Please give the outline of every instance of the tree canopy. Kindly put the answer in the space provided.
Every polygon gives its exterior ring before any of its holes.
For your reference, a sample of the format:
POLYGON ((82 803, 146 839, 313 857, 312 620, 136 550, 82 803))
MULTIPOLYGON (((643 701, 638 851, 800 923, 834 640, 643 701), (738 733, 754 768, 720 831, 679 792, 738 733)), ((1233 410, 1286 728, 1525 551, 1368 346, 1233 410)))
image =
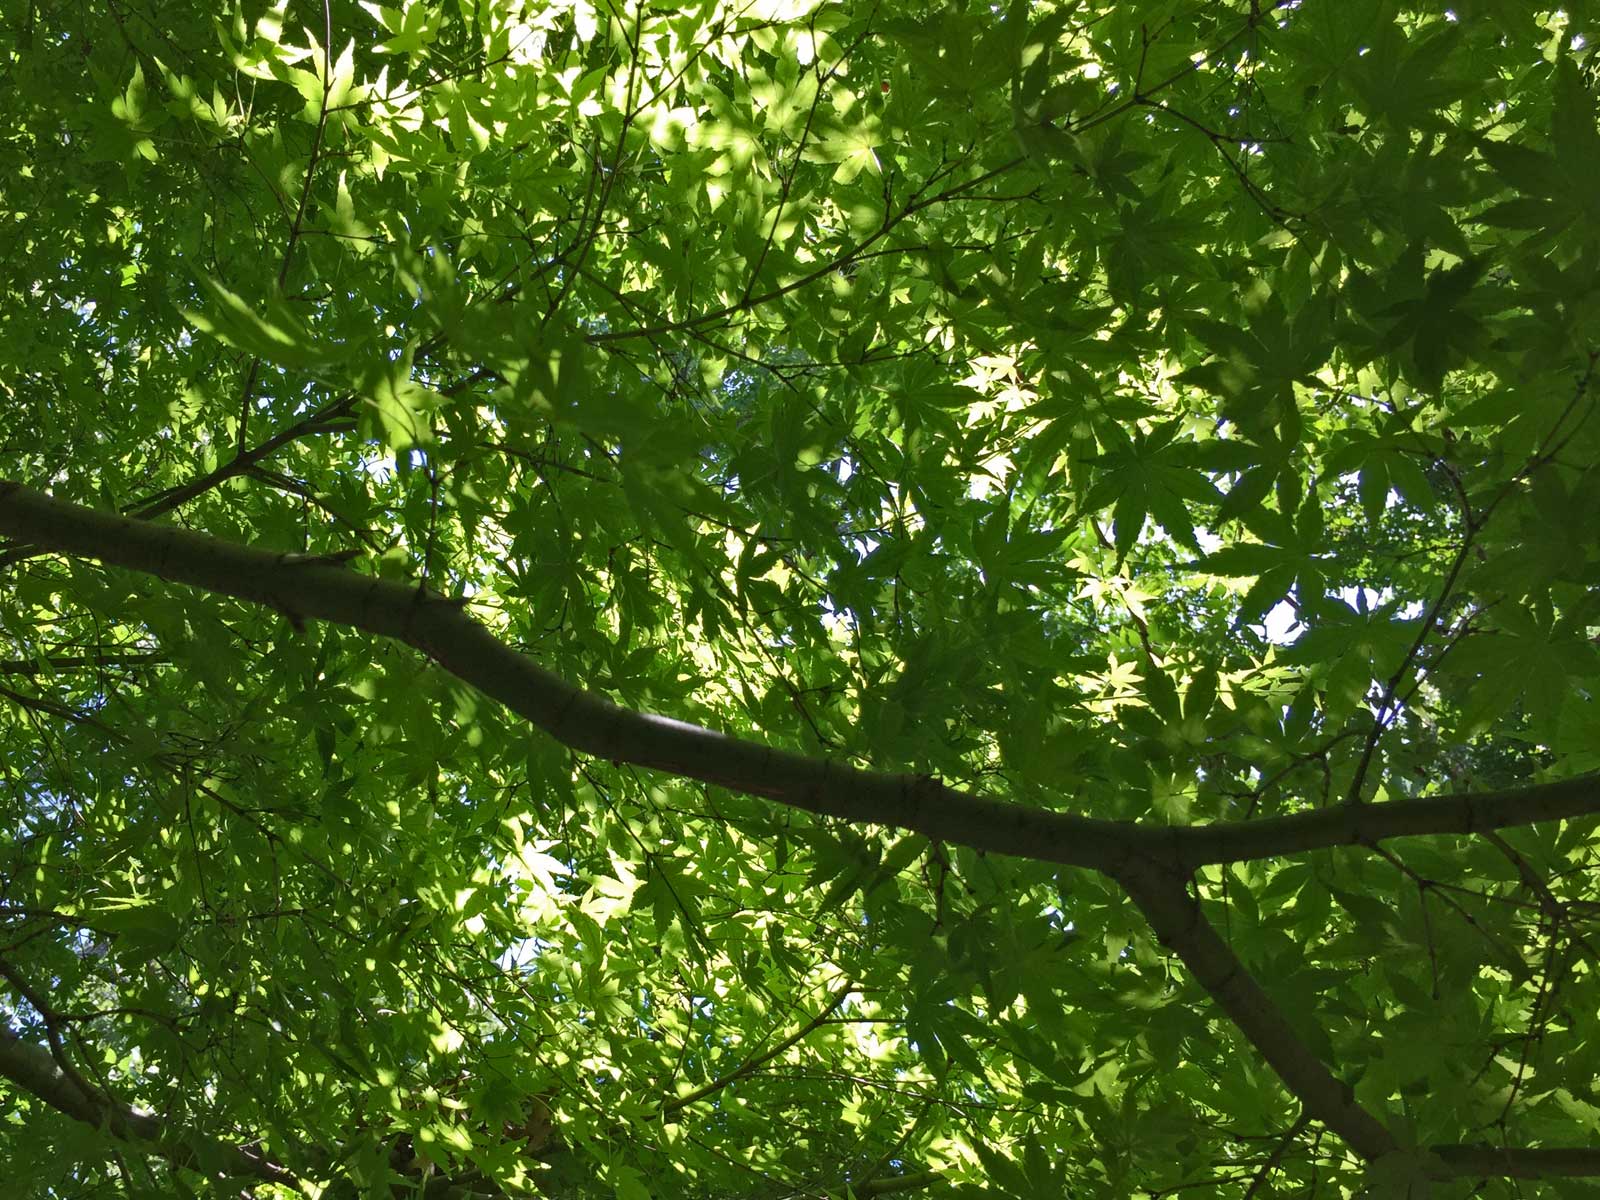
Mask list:
POLYGON ((700 0, 277 1, 21 0, 0 16, 0 780, 0 1157, 15 1195, 61 1197, 952 1198, 1594 1196, 1600 1174, 1597 816, 1600 812, 1600 138, 1592 7, 1505 0, 700 0))

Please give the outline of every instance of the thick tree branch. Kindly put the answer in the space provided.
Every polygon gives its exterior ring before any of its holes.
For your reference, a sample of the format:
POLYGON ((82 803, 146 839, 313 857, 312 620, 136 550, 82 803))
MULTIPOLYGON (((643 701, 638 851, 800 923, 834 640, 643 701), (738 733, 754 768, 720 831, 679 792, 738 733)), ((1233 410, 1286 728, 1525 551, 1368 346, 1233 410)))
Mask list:
POLYGON ((1432 1147, 1431 1152, 1441 1159, 1454 1177, 1496 1177, 1529 1178, 1600 1176, 1600 1148, 1540 1148, 1498 1147, 1483 1145, 1449 1145, 1432 1147))
MULTIPOLYGON (((66 555, 91 558, 277 609, 292 618, 326 620, 406 642, 458 678, 502 703, 574 750, 716 784, 807 811, 913 830, 931 838, 1020 857, 1092 869, 1117 878, 1152 925, 1314 1117, 1369 1160, 1396 1150, 1394 1137, 1316 1057, 1199 910, 1186 885, 1192 867, 1414 835, 1476 832, 1600 813, 1600 787, 1592 776, 1500 792, 1337 808, 1259 821, 1164 829, 1034 809, 965 793, 927 777, 866 771, 733 737, 670 718, 628 710, 570 683, 501 643, 448 598, 300 555, 275 553, 62 502, 13 482, 0 482, 0 532, 66 555)), ((1600 1151, 1445 1148, 1438 1153, 1449 1174, 1526 1175, 1600 1173, 1600 1151)), ((47 1052, 10 1038, 14 1072, 59 1091, 47 1052)))
POLYGON ((1134 856, 1159 853, 1163 831, 1045 811, 962 793, 932 778, 868 771, 755 743, 666 717, 629 710, 572 684, 503 644, 468 616, 460 604, 423 589, 378 579, 311 557, 257 550, 214 538, 65 503, 14 483, 0 482, 0 531, 43 549, 121 566, 273 608, 293 618, 325 620, 409 643, 453 675, 500 702, 574 750, 707 782, 816 813, 910 829, 938 839, 991 851, 1101 870, 1113 870, 1134 856))
POLYGON ((569 682, 498 641, 449 598, 304 556, 265 551, 64 502, 13 482, 0 481, 0 532, 62 554, 93 559, 274 608, 292 617, 324 620, 407 642, 447 671, 500 702, 574 750, 706 782, 816 813, 901 828, 972 848, 1119 875, 1133 864, 1158 864, 1185 873, 1201 865, 1262 859, 1342 845, 1370 845, 1396 837, 1483 831, 1600 814, 1600 779, 1590 776, 1492 792, 1352 806, 1253 821, 1161 828, 1037 809, 962 792, 930 777, 870 771, 745 740, 671 718, 629 710, 569 682))
MULTIPOLYGON (((1297 1131, 1307 1119, 1319 1120, 1369 1161, 1400 1149, 1390 1131, 1355 1101, 1351 1088, 1334 1076, 1294 1029, 1279 1008, 1203 914, 1184 877, 1143 864, 1120 874, 1118 879, 1164 945, 1172 950, 1303 1105, 1297 1131)), ((1472 1177, 1550 1178, 1600 1175, 1600 1148, 1503 1148, 1488 1146, 1440 1145, 1425 1151, 1437 1159, 1433 1173, 1439 1178, 1472 1177)), ((1273 1163, 1281 1157, 1288 1138, 1273 1155, 1273 1163)))
POLYGON ((178 1167, 198 1170, 200 1161, 215 1165, 210 1173, 295 1186, 296 1176, 252 1150, 231 1145, 195 1133, 169 1130, 159 1116, 123 1103, 74 1082, 43 1047, 21 1038, 6 1025, 0 1025, 0 1076, 53 1109, 83 1123, 97 1127, 119 1140, 152 1150, 178 1167))
POLYGON ((56 1012, 50 1000, 35 989, 5 958, 0 958, 0 976, 40 1017, 44 1024, 51 1058, 67 1083, 83 1096, 92 1096, 95 1088, 82 1075, 70 1060, 61 1033, 64 1022, 60 1014, 56 1012))
POLYGON ((1398 1148, 1392 1133, 1356 1102, 1349 1086, 1335 1077, 1303 1040, 1261 986, 1203 914, 1197 901, 1189 894, 1187 878, 1152 866, 1142 866, 1120 873, 1118 879, 1164 945, 1171 949, 1301 1102, 1304 1115, 1322 1122, 1367 1160, 1377 1158, 1398 1148))
POLYGON ((1350 804, 1286 816, 1186 827, 1171 831, 1168 859, 1183 868, 1272 858, 1342 845, 1368 845, 1403 837, 1449 834, 1483 834, 1494 830, 1600 815, 1600 777, 1588 775, 1490 792, 1469 793, 1371 804, 1350 804))

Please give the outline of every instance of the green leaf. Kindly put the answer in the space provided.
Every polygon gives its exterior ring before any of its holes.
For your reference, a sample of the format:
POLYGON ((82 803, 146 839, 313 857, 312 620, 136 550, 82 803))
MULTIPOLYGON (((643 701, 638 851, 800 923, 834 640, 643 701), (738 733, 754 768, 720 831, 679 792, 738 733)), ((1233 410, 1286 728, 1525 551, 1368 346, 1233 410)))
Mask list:
POLYGON ((1274 569, 1288 566, 1295 558, 1281 547, 1252 543, 1241 543, 1224 547, 1207 555, 1195 565, 1197 569, 1211 575, 1230 577, 1250 577, 1263 575, 1274 569))
POLYGON ((1236 520, 1261 504, 1270 493, 1277 473, 1274 468, 1263 465, 1253 467, 1241 474, 1218 508, 1216 520, 1219 526, 1230 520, 1236 520))
POLYGON ((393 451, 406 451, 433 441, 432 416, 445 402, 440 394, 411 379, 411 363, 408 355, 398 359, 375 363, 362 382, 363 400, 377 436, 393 451))
POLYGON ((183 308, 183 316, 193 327, 241 351, 277 365, 313 371, 329 366, 339 359, 338 349, 319 341, 296 315, 280 300, 270 300, 258 308, 205 274, 195 276, 203 296, 211 302, 206 309, 183 308))

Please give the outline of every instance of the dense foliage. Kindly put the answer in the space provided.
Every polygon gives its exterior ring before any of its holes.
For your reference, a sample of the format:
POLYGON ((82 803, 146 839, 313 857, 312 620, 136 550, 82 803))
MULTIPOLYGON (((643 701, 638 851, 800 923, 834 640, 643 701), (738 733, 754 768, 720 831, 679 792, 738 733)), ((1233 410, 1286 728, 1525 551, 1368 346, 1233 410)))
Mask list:
POLYGON ((1506 0, 847 0, 552 0, 18 2, 0 17, 0 534, 0 1127, 13 1196, 964 1197, 1593 1195, 1600 1174, 1594 813, 1600 813, 1600 383, 1600 152, 1591 7, 1506 0))

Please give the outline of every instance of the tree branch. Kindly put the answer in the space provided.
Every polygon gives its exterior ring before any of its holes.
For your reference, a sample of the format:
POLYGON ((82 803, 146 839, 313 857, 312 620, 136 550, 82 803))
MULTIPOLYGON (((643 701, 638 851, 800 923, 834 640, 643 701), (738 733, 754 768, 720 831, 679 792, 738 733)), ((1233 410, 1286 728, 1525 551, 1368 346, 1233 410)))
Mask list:
POLYGON ((0 675, 23 675, 32 676, 70 671, 88 668, 98 670, 109 667, 161 665, 171 662, 166 656, 153 653, 107 652, 81 655, 46 655, 38 659, 17 659, 0 661, 0 675))
POLYGON ((1442 1159, 1452 1177, 1496 1177, 1529 1178, 1575 1177, 1600 1175, 1600 1148, 1542 1148, 1496 1147, 1484 1145, 1446 1145, 1432 1147, 1430 1152, 1442 1159))
POLYGON ((669 1116, 721 1090, 756 1070, 802 1040, 825 1022, 841 1005, 855 986, 848 983, 835 992, 830 1001, 813 1019, 794 1033, 770 1048, 746 1060, 733 1070, 683 1095, 672 1098, 660 1106, 659 1115, 669 1116))
POLYGON ((0 1023, 0 1074, 24 1091, 64 1115, 107 1132, 118 1140, 150 1149, 176 1166, 198 1171, 198 1159, 220 1165, 219 1174, 226 1177, 249 1178, 298 1187, 297 1176, 252 1150, 228 1144, 191 1131, 179 1132, 168 1129, 159 1116, 115 1100, 68 1078, 46 1049, 20 1037, 9 1027, 0 1023))
POLYGON ((814 813, 900 828, 976 849, 1119 875, 1132 865, 1157 864, 1184 873, 1203 865, 1263 859, 1343 845, 1372 845, 1392 838, 1449 833, 1467 834, 1600 814, 1600 778, 1588 776, 1498 791, 1324 809, 1260 820, 1165 828, 1050 811, 966 793, 931 777, 866 770, 753 742, 672 718, 626 709, 597 694, 583 690, 502 643, 445 596, 312 558, 245 547, 209 536, 80 507, 9 481, 0 481, 0 532, 65 555, 92 559, 267 606, 296 619, 324 620, 407 642, 451 674, 500 702, 573 750, 706 782, 814 813))
POLYGON ((867 771, 737 738, 672 718, 628 710, 573 684, 506 646, 468 616, 457 602, 417 587, 376 578, 300 555, 253 549, 208 536, 73 505, 10 482, 0 482, 0 531, 41 548, 131 569, 270 607, 292 618, 324 620, 407 642, 456 677, 498 701, 574 750, 710 783, 820 814, 911 829, 933 838, 991 851, 1110 872, 1140 854, 1158 854, 1166 835, 1160 830, 1040 810, 964 793, 930 777, 867 771))
POLYGON ((1125 871, 1117 877, 1163 944, 1173 951, 1302 1104, 1305 1116, 1320 1121, 1369 1161, 1398 1149, 1390 1131, 1355 1101, 1351 1088, 1333 1075, 1289 1023, 1282 1012, 1205 917, 1197 901, 1189 894, 1187 878, 1147 865, 1125 871))
POLYGON ((883 1195, 931 1187, 945 1181, 946 1176, 934 1171, 925 1171, 898 1176, 887 1176, 852 1185, 851 1189, 856 1197, 865 1197, 883 1195))
MULTIPOLYGON (((402 641, 574 750, 707 782, 811 812, 912 830, 934 839, 1003 854, 1095 870, 1118 880, 1150 923, 1306 1108, 1369 1160, 1395 1150, 1395 1139, 1312 1052, 1211 925, 1186 887, 1196 865, 1265 858, 1345 844, 1366 845, 1401 836, 1478 832, 1600 812, 1600 788, 1593 776, 1504 791, 1335 808, 1264 820, 1166 829, 1042 810, 961 792, 931 777, 874 772, 766 746, 670 718, 626 709, 573 684, 498 641, 450 598, 305 556, 267 551, 62 502, 14 482, 0 481, 0 532, 60 553, 93 559, 274 608, 292 618, 325 620, 402 641)), ((1448 1146, 1438 1153, 1451 1174, 1532 1176, 1600 1173, 1600 1150, 1509 1150, 1448 1146)), ((9 1038, 12 1069, 46 1089, 63 1087, 46 1051, 9 1038)))

